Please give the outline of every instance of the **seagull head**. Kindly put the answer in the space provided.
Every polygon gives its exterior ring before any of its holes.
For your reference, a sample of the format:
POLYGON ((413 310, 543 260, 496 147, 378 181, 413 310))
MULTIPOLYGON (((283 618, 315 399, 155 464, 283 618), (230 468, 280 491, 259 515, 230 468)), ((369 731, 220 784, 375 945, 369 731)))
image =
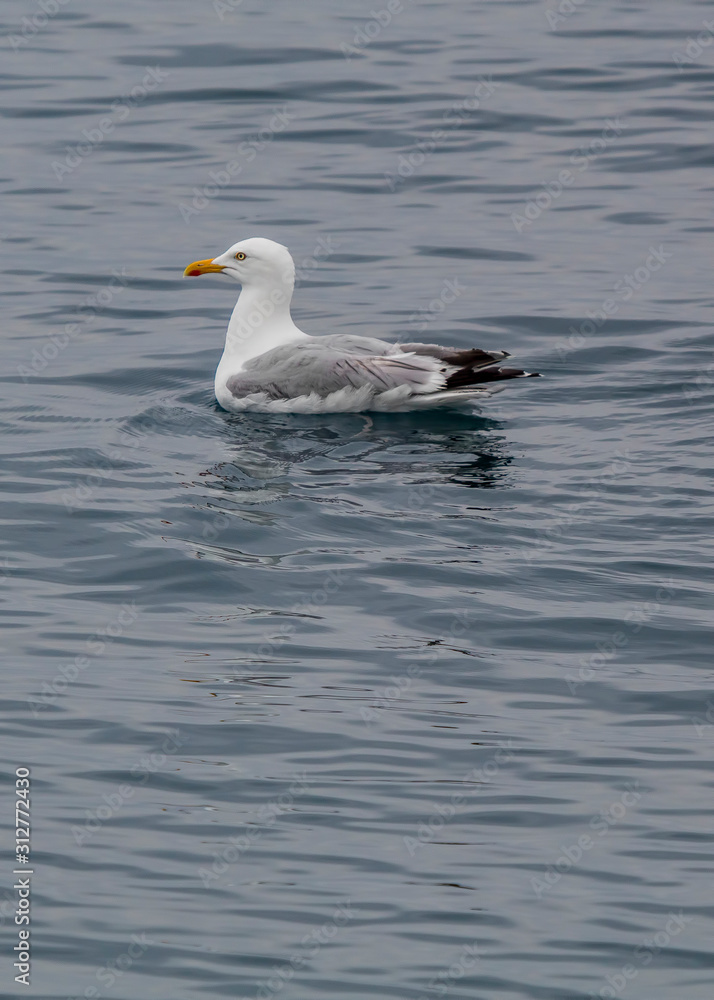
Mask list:
POLYGON ((279 288, 287 286, 292 289, 295 278, 295 267, 291 254, 285 246, 266 238, 254 237, 236 243, 223 253, 215 258, 196 261, 190 264, 184 271, 184 276, 197 276, 207 273, 224 273, 241 283, 242 287, 256 286, 264 288, 279 288))

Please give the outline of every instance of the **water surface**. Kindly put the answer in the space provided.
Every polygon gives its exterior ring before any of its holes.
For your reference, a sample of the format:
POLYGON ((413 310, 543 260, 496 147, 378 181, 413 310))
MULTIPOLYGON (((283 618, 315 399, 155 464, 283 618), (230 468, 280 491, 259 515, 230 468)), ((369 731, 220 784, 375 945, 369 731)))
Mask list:
POLYGON ((14 893, 8 864, 3 906, 7 995, 132 999, 315 997, 708 1000, 711 994, 712 783, 710 410, 712 337, 710 104, 714 85, 707 4, 584 2, 564 16, 555 2, 406 2, 388 6, 132 0, 108 8, 72 0, 46 19, 25 0, 5 3, 2 325, 5 339, 3 607, 8 648, 3 715, 5 774, 30 766, 33 786, 33 975, 30 989, 12 982, 14 893), (182 267, 254 234, 286 242, 299 264, 294 316, 305 329, 506 349, 545 379, 512 386, 471 415, 228 416, 214 405, 211 385, 236 287, 217 277, 184 282, 182 267))

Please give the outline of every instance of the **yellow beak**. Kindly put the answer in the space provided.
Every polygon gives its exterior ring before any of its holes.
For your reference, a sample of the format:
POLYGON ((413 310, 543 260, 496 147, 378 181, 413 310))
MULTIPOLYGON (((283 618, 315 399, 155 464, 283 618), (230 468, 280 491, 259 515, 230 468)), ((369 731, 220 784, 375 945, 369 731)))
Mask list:
POLYGON ((198 276, 207 273, 216 272, 220 272, 224 269, 222 265, 215 265, 212 259, 195 261, 187 266, 184 271, 184 276, 198 276))

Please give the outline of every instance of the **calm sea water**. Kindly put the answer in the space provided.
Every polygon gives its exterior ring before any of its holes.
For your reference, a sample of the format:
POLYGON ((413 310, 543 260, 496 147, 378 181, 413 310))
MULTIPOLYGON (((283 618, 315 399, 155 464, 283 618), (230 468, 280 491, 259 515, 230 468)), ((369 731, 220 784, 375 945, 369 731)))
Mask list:
POLYGON ((712 385, 712 149, 708 130, 714 84, 711 4, 526 0, 269 4, 256 0, 133 0, 101 6, 82 0, 4 3, 3 316, 3 607, 7 653, 2 714, 6 830, 11 831, 15 768, 32 769, 32 982, 16 984, 12 834, 4 838, 2 995, 50 998, 396 998, 709 1000, 712 976, 712 536, 710 418, 712 385), (505 349, 545 379, 511 387, 472 415, 227 416, 213 403, 212 380, 236 286, 217 277, 184 282, 183 266, 255 234, 289 244, 299 264, 295 319, 312 333, 350 332, 505 349))

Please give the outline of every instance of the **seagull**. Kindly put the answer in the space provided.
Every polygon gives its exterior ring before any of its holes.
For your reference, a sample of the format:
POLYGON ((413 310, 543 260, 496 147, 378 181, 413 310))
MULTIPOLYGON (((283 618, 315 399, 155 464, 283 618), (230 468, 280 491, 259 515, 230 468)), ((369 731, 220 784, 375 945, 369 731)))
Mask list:
POLYGON ((310 336, 295 326, 290 311, 296 268, 288 248, 267 238, 255 237, 238 242, 216 258, 192 262, 183 273, 188 277, 212 273, 226 274, 243 286, 227 327, 225 346, 215 377, 215 397, 222 408, 233 413, 246 411, 316 413, 376 411, 406 411, 473 402, 502 387, 494 384, 517 378, 534 377, 538 374, 497 366, 510 355, 504 351, 456 348, 422 343, 394 343, 370 337, 348 334, 310 336))

